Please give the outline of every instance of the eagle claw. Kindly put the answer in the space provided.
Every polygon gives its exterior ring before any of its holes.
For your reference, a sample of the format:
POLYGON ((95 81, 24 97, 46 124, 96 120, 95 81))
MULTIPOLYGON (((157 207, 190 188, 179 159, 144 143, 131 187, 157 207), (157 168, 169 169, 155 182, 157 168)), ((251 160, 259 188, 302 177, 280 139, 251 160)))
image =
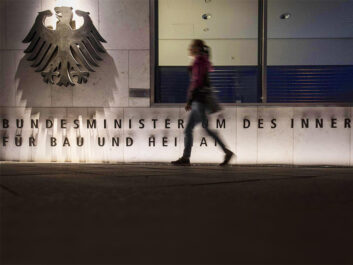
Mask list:
POLYGON ((59 76, 59 72, 54 71, 50 70, 46 72, 42 72, 41 74, 43 78, 44 82, 52 84, 54 84, 54 79, 55 75, 57 77, 59 76))
POLYGON ((77 81, 80 85, 83 81, 83 83, 87 83, 87 79, 89 75, 89 73, 88 72, 74 71, 71 73, 73 77, 76 77, 76 75, 78 79, 77 81))

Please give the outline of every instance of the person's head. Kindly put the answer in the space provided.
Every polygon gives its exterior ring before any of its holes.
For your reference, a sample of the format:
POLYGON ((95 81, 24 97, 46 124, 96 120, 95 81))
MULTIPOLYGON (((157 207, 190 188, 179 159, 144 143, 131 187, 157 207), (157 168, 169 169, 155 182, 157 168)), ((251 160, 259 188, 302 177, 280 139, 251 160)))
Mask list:
POLYGON ((189 50, 191 56, 196 56, 201 55, 205 54, 203 55, 209 56, 209 48, 205 43, 204 41, 199 39, 194 39, 190 45, 189 50))

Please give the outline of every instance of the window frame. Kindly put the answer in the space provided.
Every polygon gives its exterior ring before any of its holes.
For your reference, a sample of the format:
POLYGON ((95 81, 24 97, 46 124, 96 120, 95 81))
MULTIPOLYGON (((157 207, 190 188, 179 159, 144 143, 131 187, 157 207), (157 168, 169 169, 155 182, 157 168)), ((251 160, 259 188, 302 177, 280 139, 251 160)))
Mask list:
MULTIPOLYGON (((270 107, 277 106, 282 107, 353 107, 353 102, 349 103, 332 102, 324 103, 268 103, 267 100, 267 30, 268 0, 258 0, 258 66, 258 89, 261 93, 263 102, 253 103, 221 103, 222 106, 227 107, 239 107, 237 106, 250 107, 257 106, 270 107)), ((159 46, 158 15, 158 0, 149 0, 150 18, 150 107, 183 107, 184 103, 159 103, 155 102, 155 94, 157 89, 156 74, 156 67, 158 67, 159 46)))

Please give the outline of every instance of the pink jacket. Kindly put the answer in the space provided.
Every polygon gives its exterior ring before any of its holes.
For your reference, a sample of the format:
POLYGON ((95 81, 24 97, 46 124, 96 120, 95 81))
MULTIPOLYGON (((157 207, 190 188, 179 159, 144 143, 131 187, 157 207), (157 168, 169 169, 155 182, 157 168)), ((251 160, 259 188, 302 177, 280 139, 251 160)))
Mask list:
POLYGON ((191 83, 188 90, 187 102, 190 103, 194 100, 197 99, 197 90, 205 86, 205 83, 208 73, 213 70, 212 66, 210 62, 207 57, 203 55, 200 55, 195 58, 193 65, 188 68, 191 72, 191 83))

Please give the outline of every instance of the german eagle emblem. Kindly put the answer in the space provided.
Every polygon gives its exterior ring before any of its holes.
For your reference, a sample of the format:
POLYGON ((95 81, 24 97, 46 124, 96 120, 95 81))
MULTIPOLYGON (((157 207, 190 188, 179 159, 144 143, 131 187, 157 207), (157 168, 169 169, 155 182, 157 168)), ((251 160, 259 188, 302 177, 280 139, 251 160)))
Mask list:
POLYGON ((51 11, 47 10, 39 13, 33 26, 23 42, 30 44, 25 51, 28 55, 27 60, 33 61, 32 66, 36 68, 36 72, 41 72, 44 82, 61 86, 75 85, 75 81, 80 84, 86 83, 89 75, 89 71, 94 72, 93 66, 98 67, 97 61, 102 60, 100 53, 105 53, 106 51, 101 42, 106 42, 96 29, 90 17, 88 12, 77 10, 76 14, 84 18, 84 24, 79 29, 75 29, 73 18, 73 12, 71 7, 55 7, 55 12, 58 20, 56 30, 52 30, 44 25, 46 18, 53 15, 51 11))

